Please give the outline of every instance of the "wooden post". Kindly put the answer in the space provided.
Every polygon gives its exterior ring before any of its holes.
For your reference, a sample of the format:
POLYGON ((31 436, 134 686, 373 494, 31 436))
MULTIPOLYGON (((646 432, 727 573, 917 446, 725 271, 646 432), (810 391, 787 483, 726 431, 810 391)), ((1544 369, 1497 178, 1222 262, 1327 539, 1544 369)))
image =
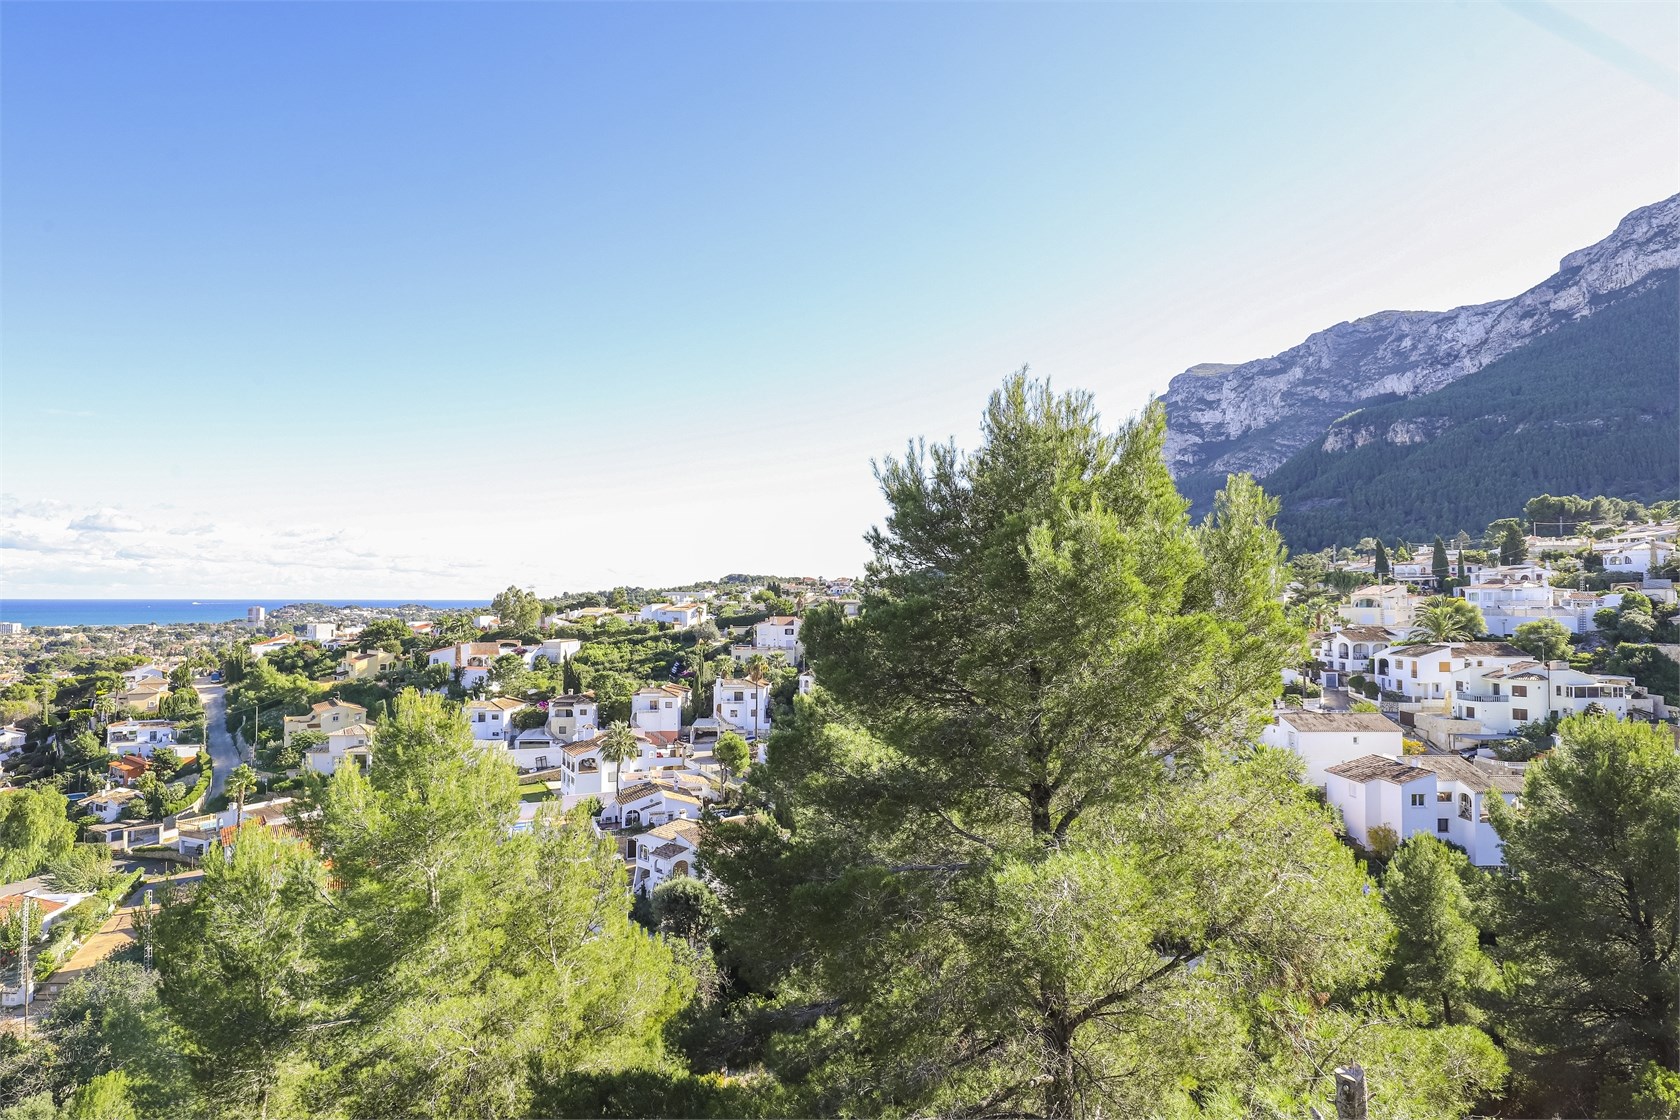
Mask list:
POLYGON ((1367 1091, 1364 1072, 1358 1063, 1334 1069, 1335 1087, 1335 1106, 1338 1120, 1367 1120, 1367 1091))

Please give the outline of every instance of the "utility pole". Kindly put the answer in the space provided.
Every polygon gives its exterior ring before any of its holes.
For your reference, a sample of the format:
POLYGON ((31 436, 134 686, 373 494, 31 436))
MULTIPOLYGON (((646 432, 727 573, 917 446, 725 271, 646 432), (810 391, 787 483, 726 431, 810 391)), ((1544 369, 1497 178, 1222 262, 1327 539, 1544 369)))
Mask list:
POLYGON ((153 909, 152 905, 153 891, 149 888, 145 891, 143 908, 144 920, 144 964, 147 971, 151 970, 153 959, 152 929, 153 909))
POLYGON ((29 1021, 31 1000, 33 995, 32 974, 29 961, 31 910, 34 901, 26 895, 20 907, 21 932, 20 941, 20 985, 23 1002, 23 1039, 28 1040, 30 1025, 29 1021))

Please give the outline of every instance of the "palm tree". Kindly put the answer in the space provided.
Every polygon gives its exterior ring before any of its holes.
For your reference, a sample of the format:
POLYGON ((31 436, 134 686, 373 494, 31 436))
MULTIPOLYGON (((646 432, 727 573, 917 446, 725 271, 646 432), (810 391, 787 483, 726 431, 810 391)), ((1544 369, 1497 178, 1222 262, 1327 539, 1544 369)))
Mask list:
POLYGON ((1411 630, 1411 636, 1437 643, 1475 640, 1486 626, 1475 605, 1461 598, 1438 597, 1429 601, 1417 614, 1411 630))
POLYGON ((600 751, 602 760, 614 764, 614 779, 616 784, 617 773, 624 763, 639 757, 641 746, 640 741, 628 723, 620 721, 611 724, 601 739, 600 751))
POLYGON ((256 790, 258 783, 257 776, 252 767, 247 764, 241 764, 230 773, 226 785, 227 792, 236 799, 237 808, 235 826, 241 823, 243 815, 243 807, 246 796, 256 790))

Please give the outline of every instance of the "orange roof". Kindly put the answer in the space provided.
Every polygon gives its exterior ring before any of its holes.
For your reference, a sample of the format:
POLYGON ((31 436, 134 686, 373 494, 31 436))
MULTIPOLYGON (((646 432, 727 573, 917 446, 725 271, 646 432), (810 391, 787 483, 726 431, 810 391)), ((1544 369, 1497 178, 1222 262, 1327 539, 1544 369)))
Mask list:
POLYGON ((41 918, 64 908, 66 904, 55 900, 23 895, 0 896, 0 912, 8 912, 23 905, 23 901, 26 897, 37 906, 37 913, 41 918))

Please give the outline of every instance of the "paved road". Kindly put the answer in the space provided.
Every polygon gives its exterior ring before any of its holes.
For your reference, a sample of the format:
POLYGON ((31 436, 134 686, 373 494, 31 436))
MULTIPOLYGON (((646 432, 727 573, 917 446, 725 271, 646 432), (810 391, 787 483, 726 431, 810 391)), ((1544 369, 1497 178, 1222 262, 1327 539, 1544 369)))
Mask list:
POLYGON ((195 686, 206 711, 206 735, 213 768, 208 798, 214 798, 222 793, 228 776, 243 760, 225 725, 225 687, 220 684, 199 683, 195 686))

